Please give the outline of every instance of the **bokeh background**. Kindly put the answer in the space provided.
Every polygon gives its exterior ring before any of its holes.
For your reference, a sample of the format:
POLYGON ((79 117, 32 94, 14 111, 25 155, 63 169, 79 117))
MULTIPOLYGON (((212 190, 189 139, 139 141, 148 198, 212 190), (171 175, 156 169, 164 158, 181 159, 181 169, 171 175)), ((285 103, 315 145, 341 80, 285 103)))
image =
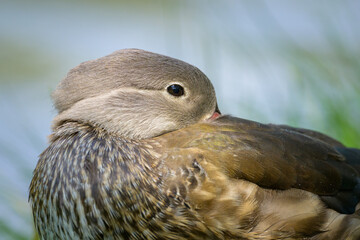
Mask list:
POLYGON ((242 1, 238 0, 197 0, 89 1, 72 1, 2 0, 0 6, 0 206, 0 239, 30 239, 34 238, 31 213, 27 201, 28 187, 38 156, 46 146, 52 118, 56 114, 49 95, 69 69, 84 61, 100 57, 122 48, 141 48, 181 59, 200 68, 214 83, 222 112, 258 121, 286 124, 318 130, 339 139, 349 146, 360 147, 360 30, 360 2, 347 0, 330 1, 320 0, 277 1, 265 0, 242 1))

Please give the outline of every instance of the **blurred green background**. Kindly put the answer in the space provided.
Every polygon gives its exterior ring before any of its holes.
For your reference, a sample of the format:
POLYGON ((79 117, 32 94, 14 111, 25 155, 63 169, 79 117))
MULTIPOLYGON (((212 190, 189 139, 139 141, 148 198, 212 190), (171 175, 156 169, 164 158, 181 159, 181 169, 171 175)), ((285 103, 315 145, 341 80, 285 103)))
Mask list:
POLYGON ((0 14, 0 149, 0 239, 30 239, 34 236, 30 210, 27 200, 29 182, 39 154, 46 147, 52 119, 56 113, 50 99, 50 94, 69 69, 84 61, 100 57, 122 48, 141 48, 178 58, 201 68, 214 83, 222 112, 262 122, 288 124, 318 130, 339 139, 349 146, 360 147, 360 27, 359 1, 317 1, 307 0, 289 1, 285 0, 271 1, 258 0, 248 1, 233 0, 213 1, 208 0, 120 1, 13 1, 1 1, 0 14))

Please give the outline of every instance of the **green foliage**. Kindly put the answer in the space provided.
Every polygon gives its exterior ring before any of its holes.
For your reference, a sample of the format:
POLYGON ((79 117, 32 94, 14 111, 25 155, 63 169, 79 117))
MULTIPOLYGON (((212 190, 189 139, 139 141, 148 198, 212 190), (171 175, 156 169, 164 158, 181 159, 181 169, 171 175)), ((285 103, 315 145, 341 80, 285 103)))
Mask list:
POLYGON ((6 223, 6 220, 0 219, 0 232, 2 236, 2 239, 12 239, 21 240, 25 240, 29 239, 27 236, 22 233, 19 233, 19 232, 15 230, 10 226, 6 223))

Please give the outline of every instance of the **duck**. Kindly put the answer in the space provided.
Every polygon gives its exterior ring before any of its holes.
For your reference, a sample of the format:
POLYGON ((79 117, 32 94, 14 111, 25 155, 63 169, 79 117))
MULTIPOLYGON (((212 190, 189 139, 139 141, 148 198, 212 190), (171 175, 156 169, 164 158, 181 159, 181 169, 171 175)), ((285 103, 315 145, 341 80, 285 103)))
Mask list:
POLYGON ((214 87, 204 73, 192 65, 170 57, 138 49, 123 49, 101 58, 85 62, 72 69, 51 94, 58 113, 53 120, 49 144, 39 157, 29 189, 29 199, 36 229, 40 239, 146 239, 150 240, 180 239, 247 239, 251 240, 266 239, 360 239, 360 150, 346 147, 338 141, 324 134, 315 131, 282 125, 264 124, 223 114, 219 110, 214 87))

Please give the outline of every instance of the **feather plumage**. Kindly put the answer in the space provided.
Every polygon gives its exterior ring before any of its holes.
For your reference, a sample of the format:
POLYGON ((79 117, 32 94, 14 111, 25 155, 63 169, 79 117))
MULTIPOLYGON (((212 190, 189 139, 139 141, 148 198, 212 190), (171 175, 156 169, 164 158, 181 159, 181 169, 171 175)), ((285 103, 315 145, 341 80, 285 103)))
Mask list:
POLYGON ((41 154, 30 187, 30 200, 33 211, 35 225, 42 239, 288 239, 358 239, 360 235, 360 216, 356 209, 360 196, 359 172, 360 158, 359 150, 347 148, 337 141, 318 132, 279 125, 268 125, 228 116, 219 116, 214 90, 208 79, 198 69, 178 60, 139 50, 123 50, 103 58, 85 63, 74 69, 59 86, 54 95, 59 114, 55 119, 49 147, 41 154), (185 96, 167 96, 166 88, 173 83, 184 85, 185 96))

